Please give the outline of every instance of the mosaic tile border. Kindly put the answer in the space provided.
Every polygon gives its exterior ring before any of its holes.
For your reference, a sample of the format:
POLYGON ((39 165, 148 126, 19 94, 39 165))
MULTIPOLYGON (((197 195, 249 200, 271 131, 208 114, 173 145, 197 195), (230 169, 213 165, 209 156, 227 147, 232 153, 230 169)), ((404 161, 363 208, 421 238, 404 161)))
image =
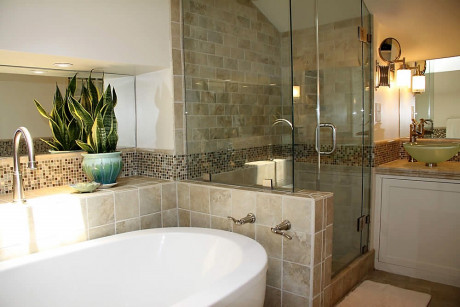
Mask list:
MULTIPOLYGON (((13 139, 0 139, 0 157, 11 157, 13 153, 13 139)), ((47 141, 51 141, 53 139, 50 137, 46 138, 33 138, 33 141, 35 154, 47 154, 50 147, 45 143, 41 140, 43 139, 47 141)), ((24 139, 20 138, 19 151, 20 155, 24 155, 27 154, 27 151, 24 139)))

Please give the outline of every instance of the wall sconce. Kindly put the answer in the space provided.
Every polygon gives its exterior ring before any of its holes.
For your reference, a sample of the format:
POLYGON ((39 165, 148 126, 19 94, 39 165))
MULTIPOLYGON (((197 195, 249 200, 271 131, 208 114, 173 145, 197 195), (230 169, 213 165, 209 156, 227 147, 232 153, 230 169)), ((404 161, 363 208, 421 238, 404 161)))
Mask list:
POLYGON ((396 71, 397 77, 397 82, 398 86, 402 87, 406 87, 408 88, 412 87, 412 93, 420 93, 425 91, 425 75, 424 77, 425 69, 421 70, 419 65, 415 62, 414 66, 408 66, 405 62, 405 58, 403 58, 401 68, 396 71), (412 70, 415 70, 415 73, 412 77, 412 70))
POLYGON ((391 75, 394 71, 394 63, 400 59, 401 53, 401 48, 399 43, 396 39, 392 38, 387 38, 383 40, 378 49, 380 58, 389 65, 380 65, 377 60, 376 65, 376 84, 375 88, 379 88, 381 86, 386 86, 390 87, 390 80, 392 79, 391 75))
POLYGON ((395 72, 395 63, 402 63, 402 66, 396 70, 396 82, 398 87, 403 87, 410 88, 412 85, 412 92, 416 93, 425 92, 425 69, 422 71, 417 63, 412 67, 407 65, 404 57, 401 61, 399 59, 401 55, 401 48, 399 42, 393 38, 387 38, 380 43, 379 52, 379 57, 389 65, 380 65, 377 60, 376 65, 376 88, 382 86, 386 86, 390 87, 391 74, 395 72), (414 76, 412 76, 412 70, 416 70, 414 76))
POLYGON ((293 98, 299 98, 300 96, 300 86, 293 86, 293 98))

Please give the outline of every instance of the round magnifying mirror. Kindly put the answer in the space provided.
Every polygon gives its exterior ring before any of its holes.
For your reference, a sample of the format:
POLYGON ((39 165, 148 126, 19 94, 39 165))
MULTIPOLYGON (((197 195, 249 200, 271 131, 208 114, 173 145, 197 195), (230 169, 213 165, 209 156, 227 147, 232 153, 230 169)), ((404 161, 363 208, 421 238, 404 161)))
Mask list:
POLYGON ((401 48, 399 43, 396 39, 392 38, 385 38, 380 45, 379 50, 379 55, 384 62, 392 63, 400 58, 401 52, 401 48))

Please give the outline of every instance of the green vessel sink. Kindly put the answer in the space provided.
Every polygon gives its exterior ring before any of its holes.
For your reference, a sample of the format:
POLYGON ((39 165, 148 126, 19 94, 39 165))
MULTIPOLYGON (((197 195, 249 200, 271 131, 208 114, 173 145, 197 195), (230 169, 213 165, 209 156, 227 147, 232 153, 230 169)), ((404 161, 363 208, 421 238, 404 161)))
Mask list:
POLYGON ((416 143, 404 143, 403 145, 405 149, 410 155, 412 157, 418 161, 428 163, 431 167, 431 165, 442 162, 447 161, 458 153, 460 149, 460 143, 420 143, 414 142, 416 143))

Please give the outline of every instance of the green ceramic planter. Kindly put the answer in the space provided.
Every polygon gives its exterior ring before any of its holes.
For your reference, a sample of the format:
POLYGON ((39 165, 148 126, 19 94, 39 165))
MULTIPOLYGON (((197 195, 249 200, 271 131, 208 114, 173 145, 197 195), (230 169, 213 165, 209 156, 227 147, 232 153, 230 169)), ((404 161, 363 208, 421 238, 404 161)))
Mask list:
POLYGON ((114 152, 110 153, 88 154, 82 154, 83 157, 82 168, 90 180, 103 184, 111 184, 115 183, 118 176, 121 171, 123 163, 122 162, 121 152, 114 152))

